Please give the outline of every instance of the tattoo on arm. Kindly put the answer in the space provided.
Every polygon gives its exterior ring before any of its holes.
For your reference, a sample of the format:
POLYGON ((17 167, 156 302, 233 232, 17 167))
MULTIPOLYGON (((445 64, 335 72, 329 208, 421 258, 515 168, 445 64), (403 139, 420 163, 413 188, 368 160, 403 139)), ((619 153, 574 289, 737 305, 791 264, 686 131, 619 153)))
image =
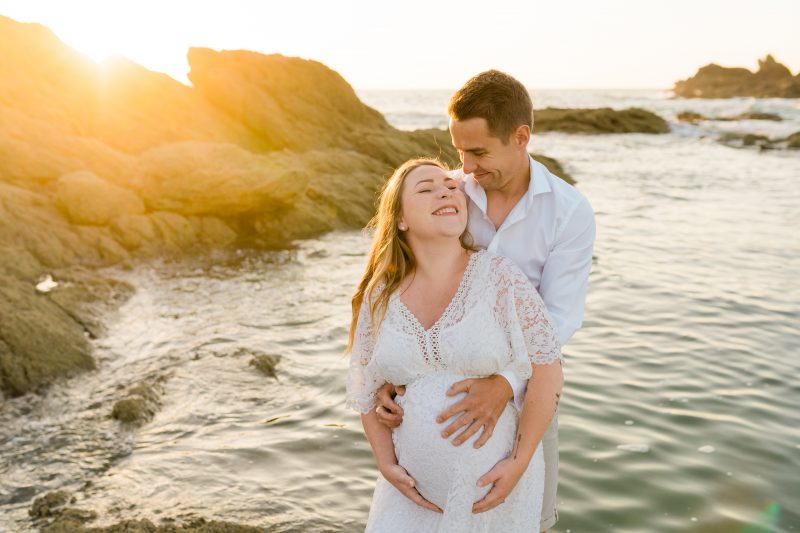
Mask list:
POLYGON ((521 433, 518 433, 513 452, 513 460, 516 460, 520 442, 522 437, 521 433))

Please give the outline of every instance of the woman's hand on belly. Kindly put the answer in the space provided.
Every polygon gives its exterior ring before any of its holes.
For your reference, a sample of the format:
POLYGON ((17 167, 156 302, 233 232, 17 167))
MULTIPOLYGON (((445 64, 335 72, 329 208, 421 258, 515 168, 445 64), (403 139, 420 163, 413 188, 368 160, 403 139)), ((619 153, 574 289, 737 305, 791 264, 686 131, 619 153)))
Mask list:
POLYGON ((520 459, 515 460, 513 456, 500 461, 487 473, 482 476, 478 481, 478 486, 482 487, 492 483, 494 484, 487 495, 473 505, 473 513, 481 513, 492 509, 505 501, 527 469, 527 465, 520 459))
POLYGON ((423 497, 416 488, 416 482, 400 464, 390 464, 392 465, 381 466, 380 471, 384 478, 396 488, 400 492, 416 504, 420 506, 435 512, 442 513, 441 509, 423 497))

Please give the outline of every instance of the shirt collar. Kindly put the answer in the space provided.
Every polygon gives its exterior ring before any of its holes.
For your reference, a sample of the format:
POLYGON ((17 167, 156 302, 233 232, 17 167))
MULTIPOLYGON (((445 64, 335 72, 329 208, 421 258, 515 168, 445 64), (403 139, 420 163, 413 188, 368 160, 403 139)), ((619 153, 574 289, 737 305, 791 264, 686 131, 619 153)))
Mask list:
MULTIPOLYGON (((532 204, 534 197, 544 193, 553 192, 547 175, 549 172, 544 165, 536 161, 529 155, 530 181, 528 188, 519 201, 525 204, 526 211, 532 204)), ((487 209, 487 200, 485 191, 477 182, 471 173, 463 177, 465 194, 486 214, 487 209)))

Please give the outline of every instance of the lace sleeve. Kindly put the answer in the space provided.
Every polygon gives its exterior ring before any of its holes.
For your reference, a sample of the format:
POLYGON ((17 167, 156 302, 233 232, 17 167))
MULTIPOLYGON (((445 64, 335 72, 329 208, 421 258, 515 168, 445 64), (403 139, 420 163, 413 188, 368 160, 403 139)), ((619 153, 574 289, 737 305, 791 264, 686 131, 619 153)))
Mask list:
POLYGON ((532 371, 531 364, 548 364, 561 359, 561 346, 552 320, 540 296, 523 272, 510 259, 503 257, 493 258, 493 270, 497 289, 496 314, 502 325, 509 334, 512 348, 512 361, 508 367, 525 379, 530 378, 532 371))
POLYGON ((371 323, 371 315, 366 297, 360 310, 355 333, 353 348, 350 357, 349 369, 346 382, 346 406, 364 415, 374 408, 376 404, 376 393, 378 389, 385 381, 376 374, 372 358, 375 342, 375 337, 371 323))

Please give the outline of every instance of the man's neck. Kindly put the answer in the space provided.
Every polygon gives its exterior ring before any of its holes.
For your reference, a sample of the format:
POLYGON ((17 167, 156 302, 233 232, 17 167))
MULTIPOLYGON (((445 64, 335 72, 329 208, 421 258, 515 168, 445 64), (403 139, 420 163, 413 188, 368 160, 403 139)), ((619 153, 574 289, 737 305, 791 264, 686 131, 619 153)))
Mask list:
POLYGON ((529 158, 526 157, 520 164, 513 176, 503 187, 493 190, 486 191, 487 196, 487 200, 492 200, 502 204, 515 204, 525 193, 528 189, 530 184, 530 165, 529 158))

